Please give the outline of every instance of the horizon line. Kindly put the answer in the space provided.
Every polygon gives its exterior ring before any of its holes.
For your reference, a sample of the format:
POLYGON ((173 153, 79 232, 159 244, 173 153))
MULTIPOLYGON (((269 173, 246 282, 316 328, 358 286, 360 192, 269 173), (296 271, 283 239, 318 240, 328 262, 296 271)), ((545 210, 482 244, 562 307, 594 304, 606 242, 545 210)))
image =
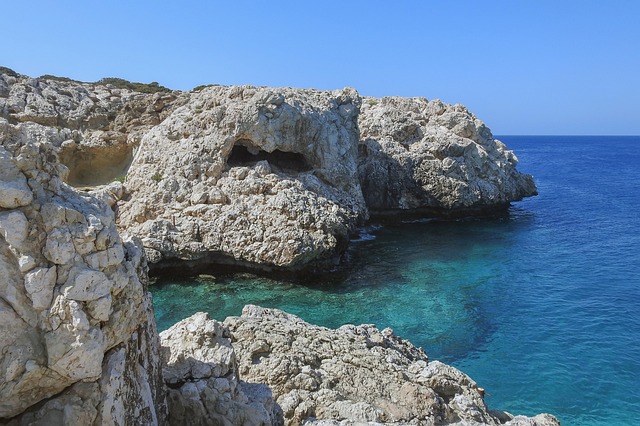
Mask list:
POLYGON ((494 138, 505 137, 523 136, 530 137, 537 137, 541 136, 548 137, 640 137, 640 134, 529 134, 520 133, 516 134, 493 134, 494 138))

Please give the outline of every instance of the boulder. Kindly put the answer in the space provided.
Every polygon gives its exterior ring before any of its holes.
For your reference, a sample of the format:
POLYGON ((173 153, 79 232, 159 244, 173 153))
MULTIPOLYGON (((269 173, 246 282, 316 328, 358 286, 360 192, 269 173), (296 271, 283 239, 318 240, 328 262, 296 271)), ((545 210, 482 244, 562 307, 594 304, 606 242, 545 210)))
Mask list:
POLYGON ((197 313, 191 317, 181 321, 160 334, 161 340, 164 379, 167 385, 167 397, 169 412, 168 423, 172 425, 206 425, 211 424, 230 425, 275 425, 282 424, 282 414, 272 398, 270 389, 262 384, 249 384, 239 379, 236 355, 229 338, 228 332, 221 322, 209 319, 206 313, 197 313))

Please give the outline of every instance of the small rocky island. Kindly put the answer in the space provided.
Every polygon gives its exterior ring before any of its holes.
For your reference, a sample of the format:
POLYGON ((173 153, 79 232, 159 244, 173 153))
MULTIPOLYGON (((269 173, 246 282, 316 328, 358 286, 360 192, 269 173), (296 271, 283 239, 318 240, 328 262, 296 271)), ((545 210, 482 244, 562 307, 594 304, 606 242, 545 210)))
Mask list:
POLYGON ((178 266, 226 265, 267 272, 311 271, 335 265, 360 226, 375 215, 459 216, 505 210, 511 202, 537 193, 532 177, 516 171, 517 158, 466 107, 418 98, 366 98, 349 88, 332 92, 284 88, 208 86, 184 92, 113 79, 88 84, 54 76, 31 78, 0 67, 0 424, 18 425, 187 424, 259 425, 454 424, 558 425, 557 419, 545 413, 531 418, 488 409, 481 388, 464 373, 436 361, 388 329, 380 331, 373 325, 348 325, 332 331, 275 309, 246 306, 242 315, 219 322, 197 313, 158 335, 149 290, 148 271, 178 266))

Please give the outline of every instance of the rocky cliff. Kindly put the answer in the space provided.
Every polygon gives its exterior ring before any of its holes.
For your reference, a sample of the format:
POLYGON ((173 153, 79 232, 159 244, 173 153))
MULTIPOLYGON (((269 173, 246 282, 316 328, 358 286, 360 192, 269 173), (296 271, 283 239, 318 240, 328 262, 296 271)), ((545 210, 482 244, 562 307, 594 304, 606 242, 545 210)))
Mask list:
POLYGON ((190 92, 139 93, 127 88, 47 78, 33 79, 6 71, 0 75, 0 115, 10 123, 38 123, 41 139, 50 140, 69 172, 67 182, 77 187, 94 187, 120 180, 101 192, 118 203, 120 228, 141 237, 150 261, 198 261, 202 263, 226 263, 261 269, 293 270, 335 263, 359 225, 373 213, 416 212, 420 214, 451 216, 505 208, 510 202, 537 193, 532 177, 516 171, 517 157, 492 136, 488 128, 464 107, 420 98, 362 98, 354 89, 327 91, 275 88, 213 86, 190 92))
POLYGON ((45 139, 55 136, 57 130, 32 122, 13 126, 0 117, 0 418, 11 424, 129 424, 139 421, 148 424, 161 423, 166 415, 164 392, 159 360, 157 332, 147 285, 147 271, 141 244, 131 239, 122 240, 117 231, 113 212, 107 204, 73 189, 64 183, 68 170, 57 161, 56 148, 45 139))
POLYGON ((354 229, 373 210, 436 208, 448 210, 498 206, 536 191, 530 178, 515 171, 515 159, 467 110, 447 106, 433 118, 430 111, 441 104, 409 99, 410 108, 394 98, 375 101, 388 105, 390 125, 376 128, 374 104, 351 89, 332 92, 246 87, 213 87, 194 93, 141 93, 125 88, 48 78, 32 79, 3 69, 0 75, 0 423, 13 425, 58 424, 301 424, 477 424, 554 425, 558 422, 546 414, 529 419, 487 409, 478 386, 460 371, 436 362, 429 362, 424 352, 387 331, 368 325, 330 330, 312 325, 283 312, 248 306, 242 316, 220 323, 198 314, 177 324, 158 338, 148 287, 145 250, 155 262, 174 258, 214 260, 293 269, 330 259, 343 248, 354 229), (431 174, 438 175, 443 167, 442 187, 456 189, 453 195, 431 184, 431 174), (121 237, 116 229, 118 225, 140 237, 121 237), (401 171, 383 174, 400 164, 401 171), (125 183, 116 179, 126 172, 125 183))
POLYGON ((356 225, 366 218, 367 212, 357 178, 357 116, 360 98, 353 90, 326 92, 307 90, 216 86, 191 94, 190 100, 145 135, 128 174, 126 183, 127 197, 119 203, 122 226, 142 237, 152 260, 167 258, 191 259, 219 254, 215 261, 232 260, 256 265, 298 267, 329 258, 345 246, 356 225))
POLYGON ((380 99, 364 98, 358 123, 360 130, 359 175, 364 197, 370 210, 379 213, 416 210, 433 215, 461 215, 504 207, 509 203, 538 193, 533 178, 516 170, 517 159, 513 152, 506 149, 505 145, 493 138, 489 129, 462 105, 448 105, 438 100, 428 101, 423 98, 406 98, 389 97, 380 99))

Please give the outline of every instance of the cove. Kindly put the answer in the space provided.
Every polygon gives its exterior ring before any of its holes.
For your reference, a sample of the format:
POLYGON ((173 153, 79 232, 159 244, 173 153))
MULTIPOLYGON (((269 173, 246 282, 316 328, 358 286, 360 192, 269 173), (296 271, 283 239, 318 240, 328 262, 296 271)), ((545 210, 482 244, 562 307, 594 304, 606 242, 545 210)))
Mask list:
POLYGON ((244 304, 250 303, 283 309, 315 324, 336 327, 346 323, 375 323, 379 328, 390 327, 400 336, 425 349, 429 356, 460 368, 487 390, 489 407, 529 415, 547 411, 557 416, 563 424, 595 425, 632 424, 640 421, 640 391, 635 383, 640 373, 640 273, 640 233, 640 202, 635 181, 640 165, 640 137, 502 137, 503 141, 520 156, 520 169, 535 176, 540 195, 512 205, 507 214, 491 218, 448 221, 430 220, 368 227, 360 240, 352 242, 340 270, 331 274, 294 281, 268 279, 249 274, 221 274, 211 270, 209 276, 158 277, 151 289, 160 330, 197 311, 208 311, 215 319, 238 314, 244 304))
POLYGON ((165 329, 196 309, 206 310, 214 317, 238 316, 246 303, 278 308, 300 316, 309 322, 334 328, 344 324, 374 323, 382 327, 390 326, 398 334, 429 350, 430 355, 450 364, 489 337, 492 328, 490 314, 483 305, 493 277, 500 272, 496 267, 502 241, 490 236, 493 227, 511 219, 507 218, 477 221, 433 221, 371 227, 362 234, 361 240, 353 241, 338 271, 295 281, 276 280, 247 273, 212 275, 204 274, 184 279, 158 279, 153 290, 159 329, 165 329), (489 244, 477 244, 482 240, 489 244))

